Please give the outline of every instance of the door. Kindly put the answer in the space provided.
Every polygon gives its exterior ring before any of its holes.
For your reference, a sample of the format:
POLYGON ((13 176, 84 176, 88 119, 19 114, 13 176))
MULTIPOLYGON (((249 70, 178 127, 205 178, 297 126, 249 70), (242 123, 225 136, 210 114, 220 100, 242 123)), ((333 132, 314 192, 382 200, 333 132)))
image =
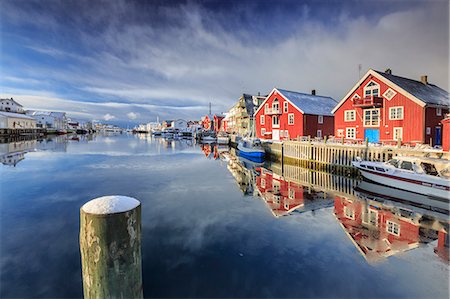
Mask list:
POLYGON ((434 145, 440 145, 442 144, 441 131, 441 127, 435 127, 435 136, 436 144, 434 145))
POLYGON ((368 141, 371 142, 376 143, 374 142, 379 142, 379 129, 365 129, 365 135, 364 137, 365 139, 368 138, 368 141))
POLYGON ((278 141, 280 140, 280 131, 278 130, 272 130, 272 136, 273 140, 278 141))

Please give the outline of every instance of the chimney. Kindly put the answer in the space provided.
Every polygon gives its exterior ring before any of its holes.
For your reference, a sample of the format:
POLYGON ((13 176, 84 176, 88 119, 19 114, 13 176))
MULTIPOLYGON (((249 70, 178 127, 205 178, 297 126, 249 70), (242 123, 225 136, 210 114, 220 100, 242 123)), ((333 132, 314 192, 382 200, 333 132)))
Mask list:
POLYGON ((316 90, 314 88, 311 92, 312 95, 316 95, 316 90))
POLYGON ((392 75, 392 70, 389 68, 385 70, 385 73, 391 75, 392 75))
POLYGON ((428 84, 428 82, 427 75, 423 75, 422 77, 421 75, 421 82, 426 85, 428 84))

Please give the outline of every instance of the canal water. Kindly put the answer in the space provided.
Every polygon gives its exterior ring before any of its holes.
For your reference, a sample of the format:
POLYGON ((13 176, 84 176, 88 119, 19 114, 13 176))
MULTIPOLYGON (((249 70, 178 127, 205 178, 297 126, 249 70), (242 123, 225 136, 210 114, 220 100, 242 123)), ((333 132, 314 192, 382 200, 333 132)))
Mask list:
POLYGON ((221 147, 195 145, 193 141, 155 139, 145 135, 121 135, 106 136, 55 137, 40 141, 33 140, 0 144, 1 153, 0 216, 0 297, 39 297, 43 298, 82 297, 81 269, 79 247, 79 209, 88 200, 104 195, 119 194, 135 197, 142 202, 142 252, 144 297, 252 297, 343 298, 449 298, 448 216, 403 202, 385 200, 354 189, 358 181, 286 165, 257 164, 237 158, 233 150, 221 147))

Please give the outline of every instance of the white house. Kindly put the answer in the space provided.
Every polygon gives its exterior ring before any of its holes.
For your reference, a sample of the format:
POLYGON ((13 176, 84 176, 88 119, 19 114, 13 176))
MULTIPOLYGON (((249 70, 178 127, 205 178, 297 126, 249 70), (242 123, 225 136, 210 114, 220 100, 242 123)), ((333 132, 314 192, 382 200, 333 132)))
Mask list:
POLYGON ((22 105, 18 103, 12 98, 8 99, 0 99, 0 111, 10 112, 15 113, 25 113, 25 112, 22 105))
POLYGON ((25 114, 19 113, 0 111, 0 129, 32 129, 36 128, 36 120, 32 117, 25 114))
POLYGON ((59 131, 66 130, 67 121, 65 112, 59 112, 39 111, 27 111, 27 114, 34 118, 36 121, 36 126, 40 128, 55 130, 59 131))
POLYGON ((172 128, 181 130, 183 129, 187 129, 188 125, 188 122, 185 120, 181 119, 177 119, 177 120, 172 121, 171 126, 172 128))

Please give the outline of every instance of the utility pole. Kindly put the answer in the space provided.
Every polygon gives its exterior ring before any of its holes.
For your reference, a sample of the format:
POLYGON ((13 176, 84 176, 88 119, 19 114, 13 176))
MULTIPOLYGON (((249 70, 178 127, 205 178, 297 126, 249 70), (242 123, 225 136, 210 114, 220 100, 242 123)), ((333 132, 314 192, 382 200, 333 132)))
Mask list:
POLYGON ((211 112, 211 102, 209 102, 209 115, 213 114, 211 112))

